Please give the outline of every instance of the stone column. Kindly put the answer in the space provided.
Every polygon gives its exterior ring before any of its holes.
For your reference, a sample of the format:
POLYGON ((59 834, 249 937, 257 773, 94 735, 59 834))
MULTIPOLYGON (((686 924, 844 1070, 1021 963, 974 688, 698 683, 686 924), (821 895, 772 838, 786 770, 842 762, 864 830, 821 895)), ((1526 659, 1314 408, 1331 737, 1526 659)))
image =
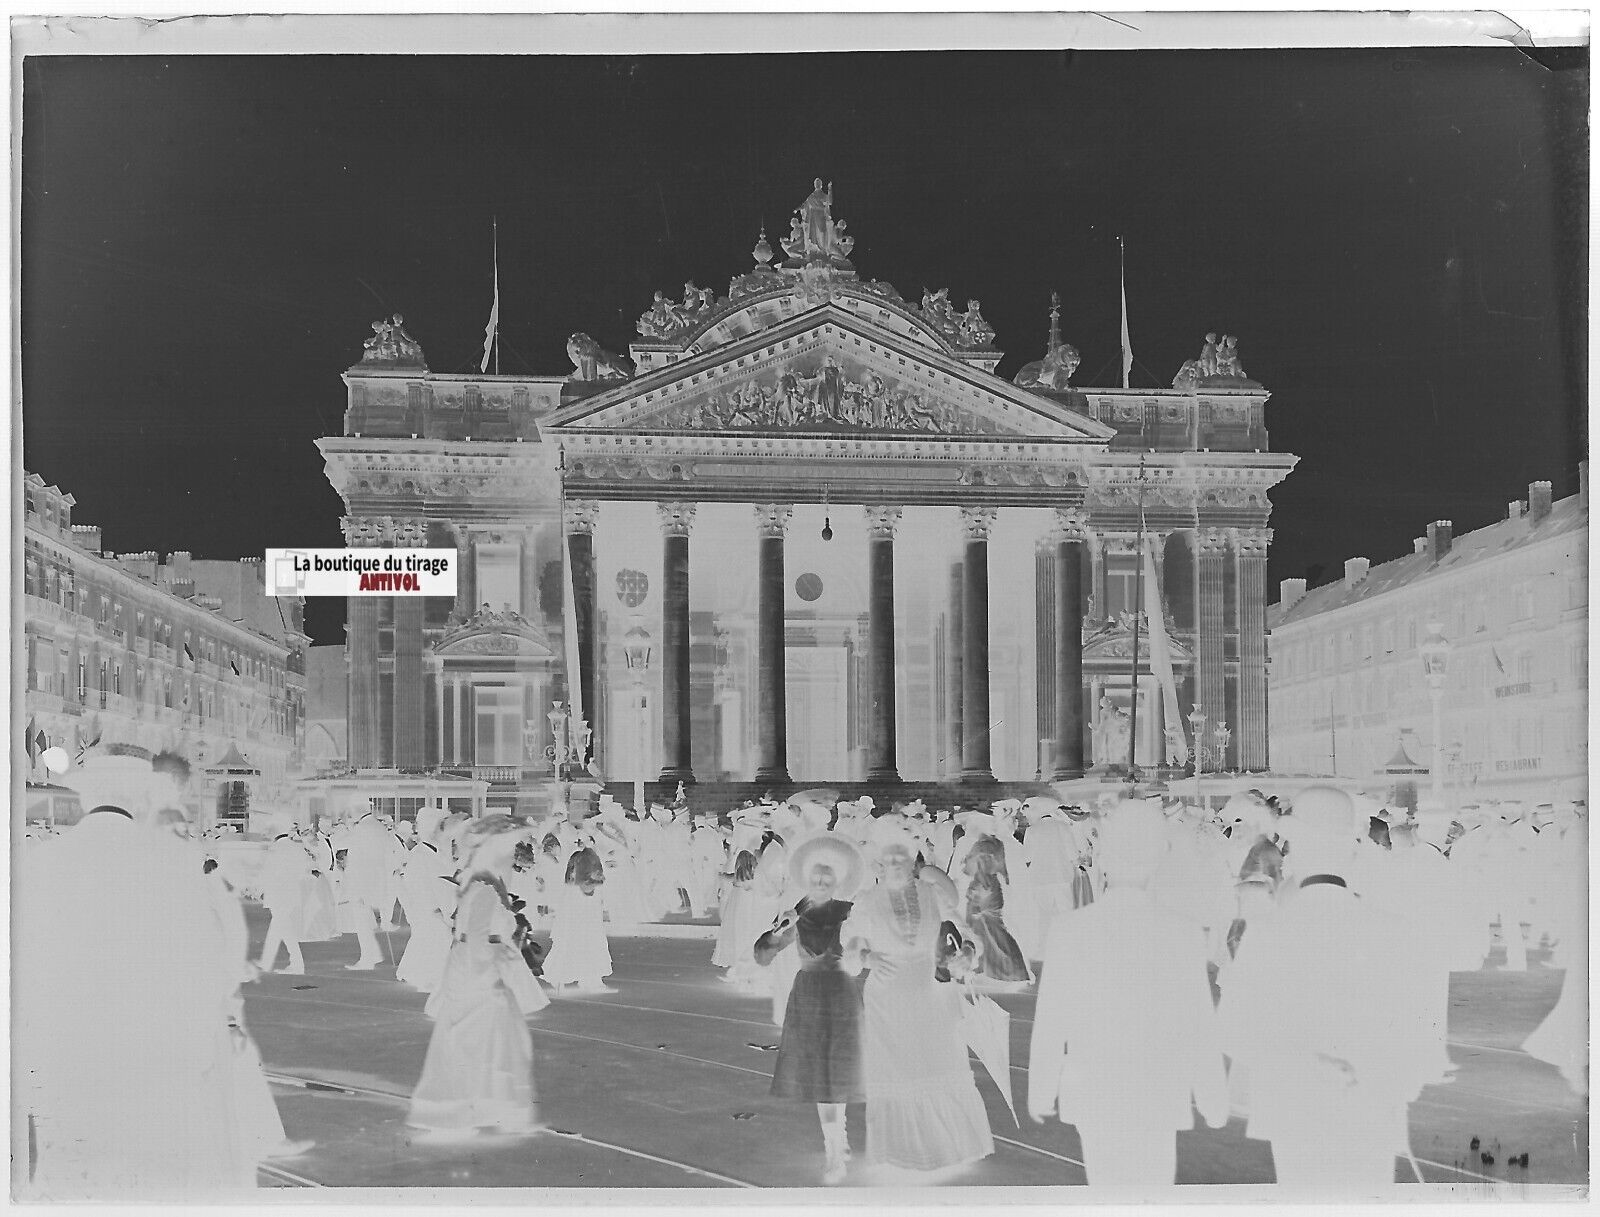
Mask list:
MULTIPOLYGON (((393 648, 394 673, 392 729, 392 755, 394 767, 402 769, 421 769, 427 766, 424 729, 425 697, 422 657, 425 600, 422 596, 398 595, 393 598, 394 617, 393 648)), ((425 526, 421 520, 396 520, 393 525, 392 544, 394 548, 419 548, 425 546, 425 526)))
MULTIPOLYGON (((1196 535, 1199 595, 1197 618, 1197 691, 1200 708, 1206 716, 1208 733, 1228 713, 1225 674, 1225 618, 1224 603, 1228 538, 1226 529, 1200 528, 1196 535)), ((1237 732, 1238 724, 1230 722, 1229 727, 1237 732)))
POLYGON ((456 615, 464 621, 470 618, 479 607, 476 601, 475 557, 473 547, 473 534, 466 525, 457 524, 453 527, 457 554, 457 579, 458 587, 454 610, 456 615))
POLYGON ((663 765, 658 779, 664 783, 693 783, 691 743, 689 592, 689 535, 696 509, 693 503, 665 502, 656 504, 663 533, 663 765))
MULTIPOLYGON (((378 630, 380 602, 375 596, 348 596, 347 656, 348 668, 348 760, 354 768, 373 768, 379 765, 379 729, 378 630)), ((382 517, 345 517, 342 522, 347 546, 355 547, 376 546, 386 543, 388 536, 388 520, 382 517)))
POLYGON ((965 540, 963 579, 963 744, 961 782, 986 783, 995 781, 991 768, 990 749, 988 577, 987 549, 989 535, 998 511, 991 507, 962 507, 960 511, 965 540))
POLYGON ((1262 771, 1268 768, 1265 602, 1267 553, 1272 533, 1268 528, 1236 529, 1234 541, 1238 565, 1240 688, 1240 720, 1235 726, 1238 765, 1241 770, 1262 771))
POLYGON ((896 687, 894 606, 894 534, 903 509, 896 506, 866 508, 869 542, 869 593, 868 640, 870 671, 870 712, 867 781, 883 783, 899 783, 896 752, 896 687))
POLYGON ((1084 772, 1084 703, 1082 657, 1084 605, 1082 573, 1087 536, 1087 513, 1080 509, 1056 509, 1055 614, 1055 731, 1051 780, 1058 781, 1081 777, 1084 772))
POLYGON ((758 606, 757 610, 758 718, 756 782, 786 785, 791 779, 787 769, 786 746, 785 634, 785 598, 784 535, 793 510, 788 504, 763 504, 755 507, 758 526, 758 606))
POLYGON ((963 683, 962 656, 964 644, 963 631, 963 563, 951 563, 949 588, 945 653, 946 664, 945 701, 947 716, 946 757, 942 775, 949 777, 958 776, 964 748, 963 713, 963 683))
MULTIPOLYGON (((592 730, 592 753, 598 759, 606 742, 601 739, 598 721, 597 635, 596 586, 593 534, 599 508, 598 501, 567 498, 564 503, 563 519, 570 565, 577 638, 576 642, 578 673, 567 673, 568 687, 577 689, 585 718, 592 730)), ((541 733, 549 732, 541 711, 536 717, 541 733)))

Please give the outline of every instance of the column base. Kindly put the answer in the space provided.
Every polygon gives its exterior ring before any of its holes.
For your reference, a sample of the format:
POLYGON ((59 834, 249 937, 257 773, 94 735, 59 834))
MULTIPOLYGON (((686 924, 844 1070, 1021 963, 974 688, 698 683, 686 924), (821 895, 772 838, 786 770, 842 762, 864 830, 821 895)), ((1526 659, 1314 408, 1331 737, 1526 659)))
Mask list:
POLYGON ((752 780, 757 783, 779 785, 787 785, 792 784, 792 780, 786 768, 773 768, 757 770, 752 780))
POLYGON ((968 771, 964 769, 958 780, 961 785, 988 785, 997 784, 997 779, 989 769, 968 771))
POLYGON ((656 781, 663 783, 681 783, 687 786, 695 785, 696 780, 691 770, 684 768, 669 768, 662 769, 656 781))
POLYGON ((1085 770, 1081 767, 1074 768, 1069 767, 1053 769, 1048 780, 1052 782, 1075 780, 1085 776, 1085 770))
POLYGON ((870 771, 866 774, 865 781, 877 784, 900 784, 903 780, 895 768, 870 771))

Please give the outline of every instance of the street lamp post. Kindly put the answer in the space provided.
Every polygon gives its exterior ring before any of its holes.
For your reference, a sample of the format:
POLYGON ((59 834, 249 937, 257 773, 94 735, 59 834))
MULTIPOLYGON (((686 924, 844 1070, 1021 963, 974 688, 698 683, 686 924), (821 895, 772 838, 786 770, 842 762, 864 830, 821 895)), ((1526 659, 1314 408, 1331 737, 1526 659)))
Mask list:
POLYGON ((623 654, 635 691, 636 727, 634 794, 635 807, 642 818, 645 814, 645 782, 648 724, 646 681, 652 655, 652 636, 641 626, 635 625, 624 635, 623 654))
POLYGON ((1426 636, 1419 645, 1418 651, 1429 690, 1432 708, 1433 757, 1431 767, 1431 796, 1436 808, 1442 809, 1444 805, 1443 765, 1445 754, 1442 730, 1442 701, 1451 645, 1442 633, 1442 626, 1437 623, 1428 623, 1426 636))
POLYGON ((1200 706, 1196 705, 1187 717, 1191 728, 1191 736, 1194 742, 1194 774, 1197 780, 1203 770, 1204 762, 1204 734, 1207 717, 1200 706))
POLYGON ((1227 762, 1227 748, 1232 732, 1225 722, 1219 720, 1213 730, 1213 734, 1217 741, 1218 753, 1218 771, 1225 771, 1227 762))

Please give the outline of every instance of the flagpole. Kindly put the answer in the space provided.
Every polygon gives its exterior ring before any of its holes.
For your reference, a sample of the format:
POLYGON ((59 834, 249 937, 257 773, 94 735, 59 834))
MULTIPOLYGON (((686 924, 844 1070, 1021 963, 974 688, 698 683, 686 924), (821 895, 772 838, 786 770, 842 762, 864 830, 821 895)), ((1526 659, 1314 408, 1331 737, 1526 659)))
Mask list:
POLYGON ((1130 670, 1131 686, 1128 765, 1130 784, 1137 782, 1136 752, 1138 697, 1138 671, 1140 640, 1140 613, 1142 604, 1144 567, 1143 552, 1145 523, 1144 512, 1144 483, 1145 453, 1140 451, 1138 508, 1139 518, 1136 555, 1137 559, 1133 622, 1133 640, 1130 670))
MULTIPOLYGON (((496 322, 498 322, 498 243, 497 216, 492 217, 493 235, 494 296, 496 313, 496 322)), ((501 374, 500 357, 500 343, 498 337, 498 324, 496 324, 494 334, 494 360, 496 377, 501 374)))
POLYGON ((1131 338, 1129 330, 1126 294, 1125 242, 1119 235, 1121 279, 1121 312, 1122 324, 1121 335, 1123 378, 1122 387, 1127 390, 1130 386, 1130 377, 1132 362, 1131 338))

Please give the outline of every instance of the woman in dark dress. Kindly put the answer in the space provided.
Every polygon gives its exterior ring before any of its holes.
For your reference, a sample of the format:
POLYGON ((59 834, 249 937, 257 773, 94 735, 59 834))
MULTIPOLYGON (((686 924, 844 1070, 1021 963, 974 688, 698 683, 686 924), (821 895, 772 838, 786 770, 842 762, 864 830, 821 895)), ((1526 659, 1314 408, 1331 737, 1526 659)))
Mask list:
POLYGON ((853 975, 844 970, 840 929, 852 908, 847 898, 854 895, 864 875, 864 861, 852 842, 831 834, 822 834, 800 844, 790 856, 791 882, 808 893, 792 908, 784 911, 755 945, 755 959, 764 966, 791 943, 796 943, 800 967, 789 996, 771 1094, 817 1104, 826 1154, 825 1183, 841 1182, 849 1155, 844 1105, 864 1100, 861 1067, 862 997, 853 975))
POLYGON ((964 868, 970 878, 966 898, 965 922, 980 946, 977 966, 979 974, 994 981, 1009 984, 1025 984, 1032 979, 1020 948, 1004 923, 1004 881, 1008 880, 1003 849, 999 840, 987 835, 974 844, 966 859, 964 868))

